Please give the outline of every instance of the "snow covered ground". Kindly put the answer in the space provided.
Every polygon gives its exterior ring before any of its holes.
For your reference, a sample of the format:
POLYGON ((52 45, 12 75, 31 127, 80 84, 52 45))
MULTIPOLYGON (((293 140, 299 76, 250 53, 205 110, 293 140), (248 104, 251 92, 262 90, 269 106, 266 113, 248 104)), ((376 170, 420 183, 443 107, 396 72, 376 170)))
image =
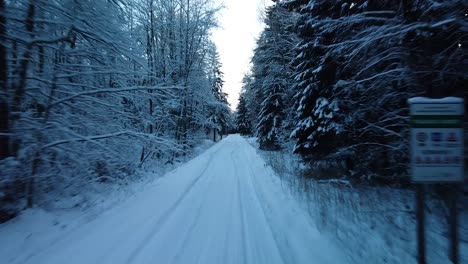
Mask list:
POLYGON ((292 196, 283 190, 277 177, 273 177, 274 173, 257 154, 255 149, 243 138, 237 135, 231 135, 196 158, 144 187, 141 191, 95 217, 84 217, 76 211, 60 214, 52 214, 39 210, 27 211, 19 217, 0 226, 0 263, 45 263, 49 264, 62 263, 267 263, 347 263, 351 260, 339 249, 318 231, 308 214, 302 210, 292 196))
MULTIPOLYGON (((299 158, 287 152, 274 152, 257 150, 266 163, 274 169, 285 192, 289 192, 295 198, 297 202, 324 235, 333 239, 347 255, 356 263, 379 263, 406 264, 417 263, 416 252, 416 219, 414 207, 415 201, 414 190, 383 187, 355 186, 350 186, 338 183, 321 183, 312 179, 306 179, 299 175, 302 168, 299 158)), ((428 263, 440 264, 451 263, 448 256, 449 249, 447 215, 447 208, 440 199, 428 195, 426 202, 426 236, 427 258, 428 263)), ((461 195, 458 203, 460 210, 459 221, 460 263, 468 263, 468 197, 461 195)), ((255 138, 248 139, 251 145, 256 146, 255 138)))

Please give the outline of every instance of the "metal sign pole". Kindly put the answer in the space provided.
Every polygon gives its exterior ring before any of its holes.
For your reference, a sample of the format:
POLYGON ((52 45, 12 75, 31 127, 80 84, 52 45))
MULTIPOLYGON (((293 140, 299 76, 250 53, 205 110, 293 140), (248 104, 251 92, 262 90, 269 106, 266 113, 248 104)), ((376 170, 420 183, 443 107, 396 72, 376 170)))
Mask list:
POLYGON ((453 263, 453 264, 457 264, 459 263, 458 240, 458 221, 457 198, 457 194, 458 190, 457 186, 454 185, 451 192, 450 197, 450 202, 449 200, 450 206, 449 226, 450 230, 450 258, 453 263))
POLYGON ((411 120, 411 157, 412 180, 416 185, 416 203, 418 258, 418 264, 426 264, 425 225, 424 202, 426 185, 432 183, 448 183, 452 185, 448 205, 450 213, 448 223, 450 246, 449 259, 455 264, 459 263, 458 227, 457 196, 457 188, 456 183, 463 182, 464 178, 463 124, 464 102, 463 98, 454 97, 438 98, 415 97, 409 99, 411 120))
POLYGON ((416 184, 416 207, 417 229, 417 236, 418 258, 418 264, 426 264, 426 258, 425 235, 425 223, 424 204, 425 188, 425 184, 416 184))

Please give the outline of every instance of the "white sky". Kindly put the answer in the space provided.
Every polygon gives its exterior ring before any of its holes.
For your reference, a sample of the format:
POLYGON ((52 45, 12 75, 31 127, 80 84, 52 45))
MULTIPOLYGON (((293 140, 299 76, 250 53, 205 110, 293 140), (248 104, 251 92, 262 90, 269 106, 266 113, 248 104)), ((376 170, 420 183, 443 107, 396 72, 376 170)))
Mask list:
POLYGON ((235 109, 238 103, 238 99, 242 86, 242 78, 250 69, 250 61, 252 57, 255 46, 255 42, 264 26, 261 20, 261 12, 263 12, 265 7, 274 4, 269 0, 217 0, 218 2, 223 3, 225 7, 220 13, 219 20, 220 28, 214 31, 213 36, 219 52, 225 81, 223 90, 228 94, 228 101, 231 105, 231 109, 235 109))

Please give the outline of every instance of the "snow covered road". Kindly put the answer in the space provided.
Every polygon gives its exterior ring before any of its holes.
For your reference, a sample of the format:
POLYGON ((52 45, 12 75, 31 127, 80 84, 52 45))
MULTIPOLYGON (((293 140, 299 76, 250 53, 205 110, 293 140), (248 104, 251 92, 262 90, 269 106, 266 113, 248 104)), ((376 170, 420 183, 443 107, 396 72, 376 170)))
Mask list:
POLYGON ((126 263, 254 263, 258 264, 291 263, 347 263, 347 258, 338 249, 319 233, 312 223, 310 217, 303 212, 289 195, 283 191, 278 179, 257 154, 255 149, 243 138, 237 135, 231 135, 196 158, 166 175, 141 192, 104 213, 97 218, 73 230, 34 253, 18 257, 8 263, 60 264, 65 263, 126 263))

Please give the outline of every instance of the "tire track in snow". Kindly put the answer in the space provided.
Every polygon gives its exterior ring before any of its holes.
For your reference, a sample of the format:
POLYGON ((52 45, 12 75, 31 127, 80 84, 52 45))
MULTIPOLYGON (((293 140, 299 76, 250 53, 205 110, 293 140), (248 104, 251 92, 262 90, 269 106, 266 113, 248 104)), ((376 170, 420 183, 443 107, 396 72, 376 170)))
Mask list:
MULTIPOLYGON (((229 204, 229 208, 231 208, 230 215, 229 219, 228 220, 227 228, 223 243, 223 249, 224 247, 223 254, 224 258, 222 263, 228 263, 229 260, 227 258, 229 254, 228 242, 232 232, 233 226, 233 220, 236 214, 234 210, 234 206, 236 199, 236 197, 238 194, 235 190, 232 194, 229 204)), ((233 168, 234 176, 237 175, 237 167, 234 160, 233 156, 235 150, 232 150, 230 153, 231 160, 233 161, 233 168)))
POLYGON ((239 174, 237 168, 238 168, 238 164, 232 154, 232 159, 234 163, 235 168, 235 173, 234 175, 237 179, 236 189, 237 199, 236 199, 238 203, 240 222, 241 228, 241 237, 242 249, 243 253, 242 255, 244 260, 240 263, 248 263, 248 252, 247 241, 248 243, 246 232, 245 215, 244 206, 242 201, 241 190, 241 182, 239 174))
MULTIPOLYGON (((249 168, 252 176, 254 176, 254 171, 264 171, 260 174, 264 177, 249 177, 251 178, 252 186, 263 209, 266 217, 271 227, 277 227, 272 230, 276 243, 284 250, 280 251, 284 262, 285 256, 288 261, 284 263, 310 263, 311 259, 317 263, 347 263, 346 258, 341 255, 339 250, 334 252, 327 249, 336 247, 325 238, 321 236, 319 232, 311 221, 309 215, 301 214, 296 203, 289 201, 282 202, 271 191, 281 191, 281 188, 275 190, 275 185, 280 188, 281 185, 274 182, 272 177, 277 177, 270 168, 268 173, 260 164, 249 164, 249 168), (320 242, 320 247, 313 247, 305 252, 301 249, 305 245, 313 245, 320 242), (277 204, 283 204, 288 207, 283 209, 278 207, 277 204), (292 225, 287 229, 282 227, 288 226, 288 223, 292 225), (293 217, 293 221, 287 220, 293 217)), ((251 151, 254 155, 258 155, 252 146, 251 151)))
MULTIPOLYGON (((170 263, 181 263, 180 260, 182 256, 181 253, 184 252, 187 247, 193 232, 198 223, 201 216, 202 210, 204 206, 206 203, 208 195, 208 191, 204 192, 203 191, 203 196, 199 205, 196 212, 197 212, 194 219, 191 223, 188 230, 183 239, 183 241, 179 248, 178 252, 171 261, 170 263)), ((215 178, 214 174, 213 174, 210 179, 209 183, 208 183, 206 189, 210 189, 213 184, 214 178, 215 178)))
MULTIPOLYGON (((169 218, 180 203, 185 197, 195 186, 200 179, 208 168, 216 153, 218 153, 222 148, 218 146, 217 150, 210 154, 208 159, 203 165, 202 172, 197 175, 185 188, 174 204, 165 211, 152 217, 146 218, 142 218, 138 226, 143 227, 149 226, 149 228, 153 227, 151 232, 147 233, 146 235, 142 235, 144 238, 140 240, 139 238, 137 241, 142 241, 132 246, 134 248, 131 252, 125 263, 132 263, 134 258, 138 256, 138 253, 135 253, 147 247, 148 241, 153 237, 155 237, 151 235, 160 230, 157 230, 158 225, 164 225, 168 219, 160 219, 165 217, 169 218)), ((97 258, 97 263, 113 263, 106 260, 110 257, 108 252, 113 252, 117 250, 121 243, 112 243, 103 250, 101 256, 97 258)), ((128 229, 120 230, 120 237, 124 237, 129 228, 131 229, 135 226, 129 226, 128 229)), ((163 176, 165 177, 170 176, 170 174, 163 176)))
MULTIPOLYGON (((248 173, 247 177, 247 181, 256 202, 256 203, 261 210, 264 219, 267 224, 268 229, 274 241, 275 246, 281 259, 282 264, 283 263, 288 263, 290 262, 286 261, 285 253, 282 249, 279 243, 277 235, 274 231, 273 227, 269 218, 266 212, 265 206, 264 204, 259 197, 259 195, 254 183, 252 179, 255 174, 250 163, 249 162, 247 167, 250 173, 248 173)), ((293 261, 289 263, 295 263, 294 261, 293 261)))
POLYGON ((61 245, 47 250, 28 262, 36 264, 70 263, 117 263, 121 264, 136 263, 213 263, 236 264, 315 263, 346 263, 338 257, 340 250, 328 245, 315 228, 310 225, 307 217, 296 212, 297 206, 287 195, 283 197, 279 183, 273 181, 272 171, 264 166, 261 158, 245 140, 239 136, 232 136, 226 141, 219 144, 186 165, 166 175, 166 180, 159 181, 158 188, 150 188, 133 200, 127 202, 96 221, 85 226, 62 240, 61 245))
MULTIPOLYGON (((236 187, 238 178, 236 160, 234 156, 235 149, 229 153, 232 163, 229 163, 232 167, 231 173, 227 173, 219 178, 218 187, 228 189, 215 194, 214 199, 224 200, 224 205, 228 208, 230 213, 224 215, 219 219, 223 224, 223 220, 226 225, 219 225, 219 222, 213 225, 206 234, 206 240, 205 247, 201 250, 203 254, 199 254, 195 260, 195 261, 190 262, 195 264, 218 263, 247 263, 248 257, 245 255, 248 249, 245 243, 248 242, 245 229, 245 216, 243 216, 243 207, 239 205, 240 189, 236 187), (213 255, 213 250, 224 253, 218 258, 213 255), (230 192, 229 199, 224 199, 227 190, 230 192), (223 241, 223 247, 219 248, 219 241, 223 241), (231 256, 233 259, 226 258, 233 252, 231 256), (238 245, 242 245, 241 250, 240 251, 238 245), (216 237, 223 238, 217 241, 216 237), (223 258, 222 262, 218 261, 223 258)), ((224 162, 227 160, 225 159, 220 162, 224 162)), ((227 164, 226 163, 223 169, 225 169, 227 164)), ((218 192, 221 190, 217 189, 218 192)))
MULTIPOLYGON (((222 150, 224 143, 218 145, 216 150, 210 154, 208 160, 204 164, 202 172, 192 180, 184 190, 181 195, 171 207, 162 214, 161 213, 162 217, 157 216, 149 219, 144 218, 140 220, 141 226, 147 225, 146 223, 154 221, 156 219, 164 218, 168 218, 172 213, 178 206, 189 192, 193 189, 205 173, 217 153, 222 150)), ((27 263, 33 258, 41 255, 45 252, 49 251, 55 246, 62 243, 66 243, 69 235, 75 233, 85 225, 89 224, 96 219, 91 219, 80 224, 67 231, 61 236, 51 242, 51 243, 44 247, 44 249, 30 254, 19 259, 16 259, 14 263, 27 263)), ((115 243, 111 243, 104 248, 101 253, 99 257, 97 257, 98 263, 105 263, 105 261, 108 256, 108 252, 114 251, 120 244, 116 240, 115 243)), ((125 236, 125 232, 132 228, 132 226, 127 226, 129 227, 122 229, 116 231, 119 233, 125 236)), ((138 243, 138 245, 134 251, 141 251, 141 245, 145 245, 146 240, 141 243, 138 243)), ((163 224, 168 219, 163 219, 163 221, 159 221, 156 225, 163 224)), ((127 259, 127 263, 129 263, 127 259)))
MULTIPOLYGON (((149 241, 153 239, 160 231, 171 217, 176 210, 179 205, 191 194, 194 188, 200 181, 203 177, 209 166, 212 161, 217 153, 222 150, 222 146, 218 146, 218 149, 211 154, 208 160, 204 165, 204 169, 202 171, 183 191, 177 200, 164 212, 157 219, 152 225, 153 227, 151 231, 147 234, 131 253, 125 262, 125 263, 129 264, 133 263, 135 259, 147 246, 149 241)), ((154 217, 152 220, 154 221, 154 217)))

